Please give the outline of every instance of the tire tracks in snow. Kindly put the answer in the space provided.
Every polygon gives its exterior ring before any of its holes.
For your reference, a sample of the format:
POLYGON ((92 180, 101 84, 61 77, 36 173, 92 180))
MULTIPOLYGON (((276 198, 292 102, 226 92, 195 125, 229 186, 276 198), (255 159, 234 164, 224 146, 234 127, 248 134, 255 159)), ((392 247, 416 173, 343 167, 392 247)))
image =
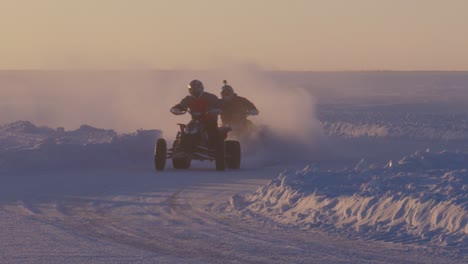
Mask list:
POLYGON ((90 241, 111 244, 115 243, 156 255, 176 259, 180 262, 198 263, 336 263, 364 262, 381 263, 426 263, 431 256, 424 256, 418 260, 411 259, 413 247, 373 242, 363 242, 344 240, 313 232, 307 232, 278 226, 256 218, 247 219, 235 213, 223 213, 216 209, 232 195, 246 188, 246 183, 229 183, 223 182, 218 184, 208 184, 200 186, 190 186, 146 193, 93 197, 69 197, 49 203, 24 203, 17 206, 18 212, 53 226, 90 241))

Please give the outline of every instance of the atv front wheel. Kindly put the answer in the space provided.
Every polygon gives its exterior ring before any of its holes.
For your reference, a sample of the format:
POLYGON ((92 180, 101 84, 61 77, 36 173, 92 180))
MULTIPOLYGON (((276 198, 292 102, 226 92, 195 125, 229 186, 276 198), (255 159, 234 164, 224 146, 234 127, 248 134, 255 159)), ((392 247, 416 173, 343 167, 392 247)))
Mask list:
POLYGON ((226 141, 225 142, 226 164, 229 169, 238 169, 240 168, 241 160, 241 147, 239 142, 237 141, 232 140, 228 140, 226 141))
POLYGON ((166 164, 167 150, 167 145, 165 140, 161 138, 162 139, 158 139, 158 140, 155 147, 154 161, 156 171, 160 171, 164 170, 166 164))

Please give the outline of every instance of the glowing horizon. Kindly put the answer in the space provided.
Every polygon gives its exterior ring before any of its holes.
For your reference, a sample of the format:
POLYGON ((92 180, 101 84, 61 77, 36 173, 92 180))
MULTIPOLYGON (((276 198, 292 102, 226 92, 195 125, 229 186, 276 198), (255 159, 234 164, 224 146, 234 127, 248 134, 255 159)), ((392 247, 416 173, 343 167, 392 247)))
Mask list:
POLYGON ((71 68, 98 69, 146 68, 157 69, 208 69, 227 62, 256 64, 266 69, 281 70, 337 71, 350 70, 395 70, 468 71, 468 30, 465 12, 468 8, 468 2, 460 0, 441 1, 433 0, 404 1, 400 0, 315 1, 311 0, 273 1, 261 0, 224 2, 213 0, 188 1, 148 0, 131 1, 127 0, 74 1, 52 0, 3 0, 0 6, 0 27, 2 34, 2 44, 0 48, 0 69, 67 69, 71 68))

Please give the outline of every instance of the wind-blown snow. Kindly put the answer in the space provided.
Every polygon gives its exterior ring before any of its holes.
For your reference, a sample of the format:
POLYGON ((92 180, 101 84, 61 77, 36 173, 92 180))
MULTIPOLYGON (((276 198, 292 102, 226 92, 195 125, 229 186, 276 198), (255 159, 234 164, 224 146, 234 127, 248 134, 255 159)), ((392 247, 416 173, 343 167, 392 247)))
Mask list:
POLYGON ((366 167, 363 162, 353 170, 329 171, 319 171, 309 166, 300 171, 283 173, 255 192, 244 196, 232 196, 227 210, 241 211, 245 215, 260 215, 285 224, 298 226, 304 229, 318 229, 336 232, 349 236, 405 243, 427 243, 439 246, 455 246, 463 250, 468 248, 468 153, 438 153, 418 152, 392 164, 378 168, 366 167))

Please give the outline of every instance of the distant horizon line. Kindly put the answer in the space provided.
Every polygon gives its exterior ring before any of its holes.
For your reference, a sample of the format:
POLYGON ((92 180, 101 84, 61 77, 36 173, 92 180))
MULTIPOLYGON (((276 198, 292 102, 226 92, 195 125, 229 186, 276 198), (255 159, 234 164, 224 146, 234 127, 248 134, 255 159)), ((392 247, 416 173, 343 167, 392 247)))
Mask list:
MULTIPOLYGON (((0 69, 0 72, 67 72, 71 72, 69 73, 78 72, 203 72, 214 71, 217 69, 202 69, 198 70, 192 69, 143 69, 145 68, 137 69, 34 69, 0 69)), ((375 72, 380 73, 423 73, 468 73, 468 70, 268 70, 260 69, 257 71, 270 72, 299 73, 371 73, 375 72)))

